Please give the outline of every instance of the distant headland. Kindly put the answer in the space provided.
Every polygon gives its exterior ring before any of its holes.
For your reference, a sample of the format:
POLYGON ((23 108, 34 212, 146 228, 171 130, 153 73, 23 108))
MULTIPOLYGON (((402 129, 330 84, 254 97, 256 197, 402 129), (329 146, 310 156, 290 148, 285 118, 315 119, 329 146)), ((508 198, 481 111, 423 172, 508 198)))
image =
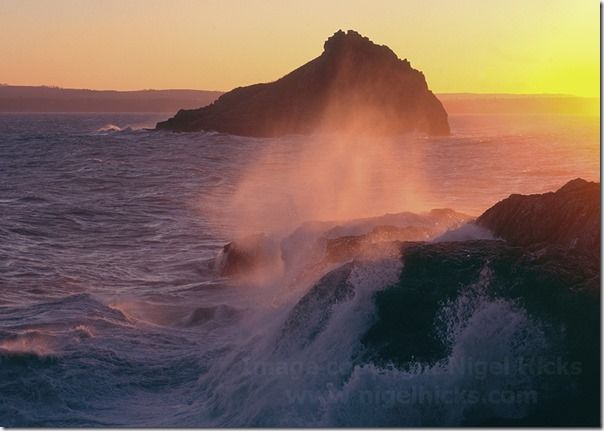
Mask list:
POLYGON ((449 135, 448 115, 440 101, 429 89, 423 73, 411 67, 407 59, 402 60, 388 47, 376 44, 352 30, 345 32, 340 30, 326 41, 321 55, 274 82, 240 87, 224 94, 208 106, 192 110, 180 110, 173 118, 157 124, 158 129, 178 131, 198 131, 203 130, 223 132, 237 135, 265 137, 293 134, 307 134, 319 130, 329 132, 347 130, 394 134, 409 132, 419 132, 431 135, 449 135))

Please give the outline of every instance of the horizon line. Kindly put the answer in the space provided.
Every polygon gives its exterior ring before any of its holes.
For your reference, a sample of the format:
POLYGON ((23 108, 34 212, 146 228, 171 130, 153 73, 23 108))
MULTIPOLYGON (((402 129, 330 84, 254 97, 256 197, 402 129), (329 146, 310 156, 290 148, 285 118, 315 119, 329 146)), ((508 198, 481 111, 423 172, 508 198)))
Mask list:
MULTIPOLYGON (((154 88, 122 89, 93 88, 73 87, 64 87, 56 85, 42 84, 20 84, 0 83, 0 87, 18 87, 45 88, 63 90, 93 91, 104 92, 132 92, 155 91, 196 91, 203 92, 226 93, 242 86, 234 87, 229 90, 201 89, 193 88, 154 88)), ((533 93, 493 92, 452 91, 444 92, 432 91, 436 95, 455 96, 473 95, 486 96, 498 96, 502 95, 511 96, 529 96, 568 97, 588 99, 599 99, 601 95, 595 96, 588 96, 565 93, 551 93, 537 92, 533 93)))

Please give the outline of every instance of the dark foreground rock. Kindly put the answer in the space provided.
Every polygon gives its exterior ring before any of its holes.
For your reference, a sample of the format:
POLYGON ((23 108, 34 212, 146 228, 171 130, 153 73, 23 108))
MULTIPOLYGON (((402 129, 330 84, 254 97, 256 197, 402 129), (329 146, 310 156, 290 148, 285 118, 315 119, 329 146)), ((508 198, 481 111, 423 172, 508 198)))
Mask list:
MULTIPOLYGON (((599 426, 600 387, 600 201, 599 184, 576 179, 554 192, 537 195, 513 195, 492 207, 476 220, 478 225, 489 229, 502 240, 463 241, 413 245, 400 249, 404 263, 399 282, 375 295, 376 321, 363 336, 365 360, 383 364, 393 364, 404 369, 420 364, 431 366, 446 361, 459 360, 467 362, 470 356, 507 346, 499 352, 507 363, 522 365, 507 371, 508 377, 517 382, 528 381, 537 398, 526 409, 524 413, 513 418, 501 416, 495 409, 486 408, 469 421, 468 425, 599 426), (507 334, 519 315, 528 321, 510 341, 507 334), (524 342, 529 348, 517 348, 524 342)), ((498 379, 489 371, 486 376, 474 377, 475 382, 498 379)), ((502 360, 489 359, 486 364, 502 360)))
MULTIPOLYGON (((397 249, 403 264, 392 280, 372 294, 371 320, 358 335, 358 346, 349 359, 359 367, 376 367, 383 373, 393 372, 393 379, 405 377, 396 390, 424 394, 426 398, 405 398, 404 410, 426 412, 418 422, 425 426, 451 425, 450 419, 434 414, 443 402, 461 412, 455 425, 478 426, 600 426, 600 265, 593 260, 599 253, 599 184, 574 179, 556 192, 529 196, 514 195, 485 212, 478 220, 478 225, 492 230, 500 239, 486 239, 434 242, 390 242, 397 249), (448 393, 473 394, 479 398, 438 399, 434 398, 448 393), (513 399, 494 401, 490 395, 513 394, 513 399)), ((343 237, 336 235, 329 242, 334 261, 353 259, 325 275, 300 298, 284 321, 278 347, 312 348, 322 335, 337 332, 341 324, 334 316, 334 310, 365 296, 373 284, 362 281, 376 271, 372 263, 357 257, 361 243, 389 244, 378 240, 407 235, 404 229, 378 229, 355 236, 343 237)), ((355 310, 354 319, 362 319, 362 309, 349 306, 348 310, 355 310)))
POLYGON ((532 248, 548 248, 559 247, 584 256, 593 264, 599 267, 600 251, 600 184, 578 178, 569 182, 557 191, 542 194, 526 195, 515 194, 501 201, 489 209, 477 219, 477 224, 489 229, 497 236, 512 244, 532 248))
POLYGON ((290 134, 308 134, 319 130, 328 132, 339 131, 364 132, 383 134, 397 134, 416 131, 434 135, 450 134, 447 113, 435 95, 429 90, 423 73, 412 68, 407 60, 400 60, 389 47, 377 45, 353 31, 346 32, 338 31, 325 42, 323 54, 276 81, 237 88, 223 95, 211 105, 193 110, 180 110, 173 118, 157 124, 157 129, 179 131, 215 131, 246 136, 269 137, 290 134))

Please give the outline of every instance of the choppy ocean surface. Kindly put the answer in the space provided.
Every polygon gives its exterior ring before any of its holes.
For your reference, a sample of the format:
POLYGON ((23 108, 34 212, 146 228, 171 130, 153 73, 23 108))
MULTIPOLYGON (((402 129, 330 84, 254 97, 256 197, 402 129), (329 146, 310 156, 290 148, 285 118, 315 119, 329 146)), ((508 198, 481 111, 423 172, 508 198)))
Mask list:
MULTIPOLYGON (((451 117, 452 136, 444 138, 402 137, 388 139, 386 153, 372 152, 372 138, 318 137, 308 153, 305 136, 266 140, 211 133, 168 133, 145 130, 167 114, 1 114, 0 125, 0 426, 72 426, 415 425, 464 424, 458 404, 444 402, 427 414, 428 407, 390 398, 405 388, 421 391, 464 386, 463 375, 442 377, 442 369, 418 363, 414 370, 357 362, 356 351, 374 316, 373 295, 395 280, 401 265, 396 259, 353 268, 358 294, 347 305, 333 310, 328 302, 315 304, 319 314, 309 316, 310 322, 321 321, 321 330, 305 342, 283 341, 283 328, 293 308, 312 286, 300 284, 295 288, 281 280, 252 285, 218 277, 211 264, 223 246, 237 235, 275 229, 283 238, 304 221, 376 216, 388 213, 448 208, 475 216, 511 193, 538 193, 554 190, 576 177, 599 181, 600 156, 598 119, 577 117, 461 115, 451 117), (322 159, 320 148, 335 139, 340 142, 322 159), (293 342, 297 346, 283 350, 278 346, 293 342), (366 394, 365 402, 358 402, 358 393, 366 394)), ((441 315, 450 321, 446 336, 455 337, 452 354, 477 359, 487 351, 505 355, 505 349, 537 349, 547 343, 542 326, 521 308, 504 301, 491 301, 464 313, 475 294, 444 305, 441 315)), ((502 379, 478 379, 481 389, 526 389, 528 383, 502 379)), ((503 418, 522 417, 522 408, 499 403, 493 415, 503 418)), ((472 292, 480 288, 480 281, 467 288, 472 292)))

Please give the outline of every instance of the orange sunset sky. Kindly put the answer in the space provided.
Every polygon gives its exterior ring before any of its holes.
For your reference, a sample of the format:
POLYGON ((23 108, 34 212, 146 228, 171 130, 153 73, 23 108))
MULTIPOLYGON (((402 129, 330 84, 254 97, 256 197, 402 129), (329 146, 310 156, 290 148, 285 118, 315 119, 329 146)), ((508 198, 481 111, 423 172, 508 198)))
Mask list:
POLYGON ((402 58, 408 58, 414 67, 424 71, 432 91, 439 92, 515 93, 559 93, 595 97, 599 96, 599 2, 592 0, 386 0, 364 1, 178 0, 0 0, 0 59, 0 83, 21 85, 53 85, 65 87, 105 89, 179 88, 227 90, 237 86, 274 80, 320 54, 324 40, 338 29, 354 29, 378 43, 388 45, 402 58))

